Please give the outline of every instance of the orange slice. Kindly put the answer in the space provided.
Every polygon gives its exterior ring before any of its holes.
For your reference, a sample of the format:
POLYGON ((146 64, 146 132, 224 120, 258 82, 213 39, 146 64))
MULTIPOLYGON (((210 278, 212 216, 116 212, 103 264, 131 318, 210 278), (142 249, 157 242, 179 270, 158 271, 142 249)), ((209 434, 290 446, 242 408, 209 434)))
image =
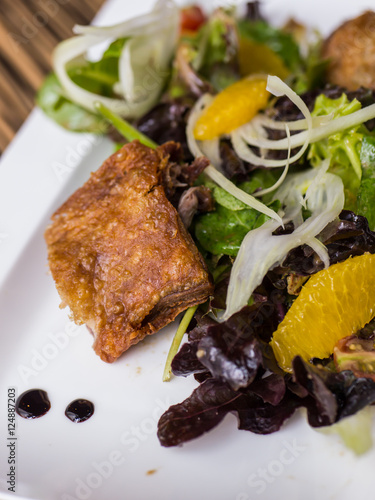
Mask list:
POLYGON ((344 337, 354 334, 368 323, 375 316, 375 255, 367 253, 333 265, 313 275, 303 287, 301 292, 288 311, 285 317, 274 334, 271 344, 280 367, 286 371, 291 371, 292 361, 295 356, 299 355, 307 361, 313 358, 326 358, 332 354, 335 344, 344 337))
POLYGON ((266 90, 267 78, 244 78, 231 85, 222 91, 215 97, 210 105, 205 109, 195 125, 194 132, 194 137, 198 140, 211 140, 222 135, 229 133, 248 122, 262 109, 267 105, 269 94, 266 90))
POLYGON ((256 43, 246 38, 241 38, 239 46, 239 63, 241 75, 246 76, 246 75, 263 73, 273 75, 275 75, 284 80, 287 78, 290 73, 289 69, 285 65, 280 57, 265 44, 256 43))

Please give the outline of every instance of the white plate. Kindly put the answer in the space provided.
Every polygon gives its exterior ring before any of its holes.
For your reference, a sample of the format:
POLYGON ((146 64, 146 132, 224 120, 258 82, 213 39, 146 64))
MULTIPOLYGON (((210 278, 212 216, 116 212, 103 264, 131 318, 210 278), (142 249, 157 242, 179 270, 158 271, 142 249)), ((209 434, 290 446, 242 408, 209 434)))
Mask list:
MULTIPOLYGON (((35 109, 0 161, 0 328, 2 339, 1 357, 0 464, 0 498, 26 498, 44 500, 90 499, 95 500, 195 499, 236 500, 286 498, 292 500, 351 499, 358 496, 372 498, 375 485, 373 470, 375 450, 357 458, 334 437, 327 437, 309 427, 303 414, 298 413, 277 433, 266 437, 236 430, 236 419, 229 415, 221 425, 203 437, 178 448, 164 449, 159 444, 155 433, 158 417, 170 404, 182 401, 195 387, 194 379, 175 379, 167 385, 161 382, 164 361, 173 333, 173 325, 132 349, 116 363, 107 366, 91 350, 92 339, 84 327, 76 328, 68 320, 66 311, 59 310, 59 299, 48 271, 43 233, 51 214, 101 163, 111 152, 112 145, 106 140, 64 132, 39 112, 35 109), (18 395, 33 387, 46 389, 53 407, 44 417, 30 421, 17 417, 16 468, 16 494, 8 492, 9 449, 6 445, 7 429, 7 390, 15 386, 18 395), (66 404, 79 397, 88 398, 95 403, 95 414, 88 422, 73 425, 64 415, 66 404)), ((279 23, 292 13, 297 19, 322 28, 326 34, 343 19, 374 5, 373 1, 328 1, 268 0, 264 9, 279 23)), ((118 0, 106 3, 97 21, 104 25, 148 9, 152 1, 124 2, 118 0)))

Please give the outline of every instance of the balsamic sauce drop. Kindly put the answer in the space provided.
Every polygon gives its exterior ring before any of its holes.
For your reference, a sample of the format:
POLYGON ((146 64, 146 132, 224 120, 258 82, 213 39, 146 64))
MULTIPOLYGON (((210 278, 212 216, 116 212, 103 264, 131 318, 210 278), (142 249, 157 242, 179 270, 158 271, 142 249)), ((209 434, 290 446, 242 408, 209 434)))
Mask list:
POLYGON ((26 419, 31 419, 38 418, 42 416, 48 412, 51 406, 48 396, 46 391, 39 389, 32 389, 25 392, 19 396, 16 402, 16 412, 22 417, 26 419))
POLYGON ((93 415, 94 411, 94 404, 88 400, 82 399, 76 399, 68 405, 66 409, 65 414, 72 422, 78 423, 83 422, 89 419, 93 415))

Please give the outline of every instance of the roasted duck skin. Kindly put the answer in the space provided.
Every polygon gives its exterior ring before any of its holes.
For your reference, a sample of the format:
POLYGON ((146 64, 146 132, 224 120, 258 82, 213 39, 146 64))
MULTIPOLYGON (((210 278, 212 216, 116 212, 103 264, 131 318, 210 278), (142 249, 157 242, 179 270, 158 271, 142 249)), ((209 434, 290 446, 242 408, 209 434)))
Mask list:
POLYGON ((171 322, 182 311, 191 306, 204 302, 214 292, 211 279, 201 256, 175 209, 166 197, 161 181, 163 170, 168 167, 171 145, 153 150, 136 141, 126 145, 107 160, 52 216, 52 222, 45 234, 48 250, 49 266, 62 302, 61 307, 69 306, 72 318, 77 324, 86 324, 94 336, 94 350, 105 362, 112 362, 131 346, 171 322))

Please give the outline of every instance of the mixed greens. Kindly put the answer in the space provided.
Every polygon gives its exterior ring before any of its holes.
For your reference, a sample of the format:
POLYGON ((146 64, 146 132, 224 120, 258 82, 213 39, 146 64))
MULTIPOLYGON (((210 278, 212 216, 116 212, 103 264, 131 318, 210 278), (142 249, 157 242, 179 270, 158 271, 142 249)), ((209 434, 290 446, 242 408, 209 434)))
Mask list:
POLYGON ((161 445, 172 446, 193 439, 217 425, 229 411, 238 415, 239 428, 263 434, 277 431, 299 406, 307 409, 309 423, 314 427, 331 425, 375 402, 374 348, 375 322, 371 322, 353 334, 361 347, 349 359, 342 343, 329 358, 306 361, 296 355, 289 373, 280 368, 269 342, 310 276, 347 259, 375 251, 375 137, 374 133, 375 101, 372 89, 347 90, 327 82, 325 72, 329 62, 321 56, 322 40, 315 32, 312 43, 306 28, 294 22, 277 29, 262 17, 258 2, 250 2, 243 13, 221 7, 208 16, 197 5, 180 10, 172 0, 159 0, 150 14, 107 28, 76 27, 77 36, 60 44, 54 55, 55 74, 49 75, 39 93, 38 102, 47 115, 69 130, 106 134, 120 142, 118 131, 128 140, 137 138, 151 147, 171 140, 181 143, 185 162, 180 165, 188 177, 189 163, 195 157, 206 156, 203 172, 192 186, 175 176, 170 198, 191 233, 212 274, 216 291, 210 302, 187 314, 188 338, 172 361, 172 373, 182 376, 194 375, 200 385, 185 402, 171 407, 160 419, 158 433, 161 445), (239 81, 256 93, 264 82, 268 95, 266 104, 249 116, 238 110, 245 118, 231 130, 230 123, 236 110, 229 112, 228 129, 209 139, 198 139, 197 127, 219 96, 228 96, 229 106, 235 101, 239 81), (90 60, 86 52, 103 41, 108 45, 99 60, 90 60))

